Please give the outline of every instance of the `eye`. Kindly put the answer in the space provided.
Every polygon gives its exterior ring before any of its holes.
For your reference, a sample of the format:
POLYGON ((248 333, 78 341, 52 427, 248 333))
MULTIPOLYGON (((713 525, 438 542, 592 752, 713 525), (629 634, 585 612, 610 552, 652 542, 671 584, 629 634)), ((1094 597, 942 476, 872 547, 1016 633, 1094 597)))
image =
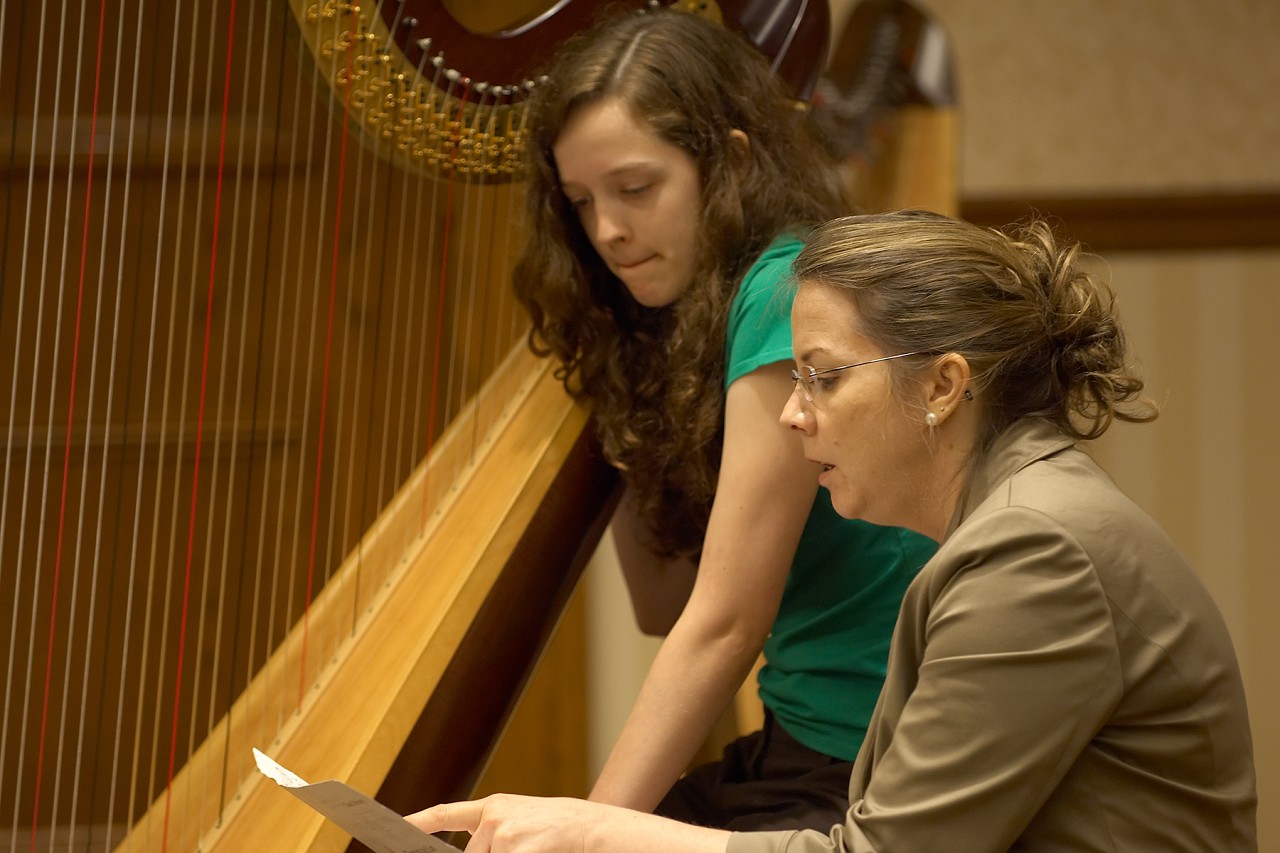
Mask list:
POLYGON ((652 188, 653 183, 645 183, 637 185, 626 186, 621 189, 621 194, 632 197, 637 197, 642 195, 652 188))
POLYGON ((838 381, 840 373, 834 373, 823 374, 813 377, 812 381, 815 387, 820 391, 826 391, 831 389, 838 381))
POLYGON ((589 196, 582 196, 576 197, 568 196, 567 200, 570 206, 575 209, 580 209, 589 204, 591 200, 589 196))

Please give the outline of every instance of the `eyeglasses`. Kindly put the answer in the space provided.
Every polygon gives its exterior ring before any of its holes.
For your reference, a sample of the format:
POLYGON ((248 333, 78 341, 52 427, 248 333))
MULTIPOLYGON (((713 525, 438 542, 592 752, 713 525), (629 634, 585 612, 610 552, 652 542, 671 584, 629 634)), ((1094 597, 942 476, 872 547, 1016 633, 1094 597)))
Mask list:
POLYGON ((817 378, 826 374, 842 371, 861 366, 910 356, 928 354, 922 351, 917 351, 887 356, 851 364, 820 370, 810 367, 804 367, 799 370, 793 368, 791 374, 794 381, 800 385, 806 401, 813 402, 818 392, 817 378))

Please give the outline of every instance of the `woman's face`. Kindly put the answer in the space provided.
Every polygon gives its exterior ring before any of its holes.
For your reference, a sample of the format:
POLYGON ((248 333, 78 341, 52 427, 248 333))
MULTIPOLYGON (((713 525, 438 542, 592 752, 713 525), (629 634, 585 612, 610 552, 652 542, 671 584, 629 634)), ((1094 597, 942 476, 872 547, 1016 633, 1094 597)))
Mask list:
POLYGON ((638 303, 648 307, 664 307, 676 301, 691 283, 695 267, 697 236, 701 205, 701 190, 697 164, 686 151, 659 137, 650 127, 636 119, 625 105, 610 97, 584 106, 572 115, 552 148, 564 193, 574 207, 590 242, 611 271, 621 280, 638 303))
MULTIPOLYGON (((781 415, 782 424, 801 431, 805 457, 822 465, 819 483, 829 490, 834 508, 843 516, 879 524, 920 530, 920 489, 928 482, 929 458, 920 412, 903 405, 892 393, 891 362, 877 362, 816 376, 813 401, 807 401, 799 382, 781 415)), ((798 371, 806 374, 810 366, 818 371, 890 356, 858 332, 856 310, 850 298, 832 286, 805 283, 799 287, 792 310, 793 349, 798 371)))

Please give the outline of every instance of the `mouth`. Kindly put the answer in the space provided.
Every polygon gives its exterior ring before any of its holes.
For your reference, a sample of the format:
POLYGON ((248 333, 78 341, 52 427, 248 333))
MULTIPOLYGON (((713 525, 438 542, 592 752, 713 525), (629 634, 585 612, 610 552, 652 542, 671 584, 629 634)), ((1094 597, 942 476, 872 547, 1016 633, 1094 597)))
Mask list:
POLYGON ((653 259, 657 255, 651 255, 637 260, 625 262, 619 260, 615 261, 616 266, 621 270, 629 270, 637 267, 653 259))
POLYGON ((821 473, 827 473, 835 468, 834 464, 827 463, 812 459, 806 460, 821 467, 821 473))

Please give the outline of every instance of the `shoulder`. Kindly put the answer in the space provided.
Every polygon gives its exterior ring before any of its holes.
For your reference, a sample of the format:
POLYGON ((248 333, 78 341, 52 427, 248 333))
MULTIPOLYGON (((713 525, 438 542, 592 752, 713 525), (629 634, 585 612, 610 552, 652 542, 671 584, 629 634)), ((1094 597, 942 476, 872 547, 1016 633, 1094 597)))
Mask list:
POLYGON ((1166 532, 1112 482, 1084 451, 1073 447, 1034 461, 999 482, 944 542, 928 571, 927 605, 930 609, 960 590, 985 599, 984 604, 1024 613, 1063 613, 1089 611, 1096 619, 1122 613, 1143 632, 1157 631, 1178 613, 1208 615, 1214 610, 1197 576, 1166 532))
POLYGON ((738 378, 766 364, 791 360, 790 312, 794 293, 790 286, 791 262, 804 245, 795 235, 781 235, 766 248, 747 271, 733 300, 728 320, 726 339, 726 388, 738 378))
POLYGON ((803 248, 804 242, 797 234, 785 233, 775 238, 754 261, 745 274, 737 298, 750 297, 763 291, 771 294, 790 281, 791 275, 791 264, 803 248))
POLYGON ((804 245, 800 238, 792 234, 783 234, 774 239, 747 269, 734 297, 730 313, 730 336, 745 327, 780 323, 789 326, 791 304, 794 294, 791 284, 791 264, 804 245))
POLYGON ((1145 539, 1155 535, 1152 521, 1117 489, 1108 476, 1083 451, 1070 447, 1030 462, 996 483, 946 540, 944 550, 963 549, 971 553, 969 558, 998 563, 1016 562, 1022 553, 1056 554, 1060 565, 1065 551, 1071 551, 1091 567, 1105 566, 1112 562, 1111 552, 1127 534, 1145 539))
POLYGON ((1070 447, 1029 464, 1006 479, 974 513, 974 520, 998 512, 1003 520, 1016 513, 1026 519, 1023 525, 1011 529, 1016 530, 1031 524, 1062 539, 1069 539, 1086 552, 1104 575, 1125 564, 1141 564, 1174 548, 1171 540, 1149 515, 1126 496, 1086 452, 1078 447, 1070 447))

